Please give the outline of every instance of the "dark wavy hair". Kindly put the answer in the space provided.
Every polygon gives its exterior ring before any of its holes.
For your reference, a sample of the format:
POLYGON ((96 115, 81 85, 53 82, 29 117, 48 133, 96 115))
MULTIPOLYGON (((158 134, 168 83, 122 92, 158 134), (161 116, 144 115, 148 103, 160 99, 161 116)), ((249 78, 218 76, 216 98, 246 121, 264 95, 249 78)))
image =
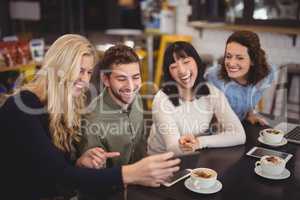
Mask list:
MULTIPOLYGON (((261 46, 259 38, 257 34, 253 32, 249 31, 237 31, 228 37, 226 44, 226 48, 229 43, 234 42, 238 43, 243 46, 247 48, 250 59, 252 64, 251 65, 248 73, 247 80, 248 84, 252 84, 254 85, 256 84, 264 78, 270 73, 270 68, 268 63, 267 63, 265 51, 261 48, 261 46)), ((230 81, 231 80, 227 73, 225 66, 225 63, 226 51, 225 49, 224 57, 222 62, 222 66, 219 74, 220 78, 226 81, 230 81)))
POLYGON ((198 69, 198 72, 193 89, 196 96, 198 98, 201 96, 210 94, 209 93, 209 89, 206 84, 205 80, 203 76, 206 69, 206 67, 199 55, 195 49, 190 43, 182 41, 178 41, 169 45, 165 51, 164 56, 163 67, 164 77, 163 75, 164 83, 162 89, 162 91, 168 95, 170 100, 173 104, 174 106, 178 106, 179 104, 179 96, 178 89, 176 83, 176 82, 172 77, 169 70, 170 65, 175 62, 175 58, 177 59, 181 58, 192 57, 195 61, 197 65, 198 69))

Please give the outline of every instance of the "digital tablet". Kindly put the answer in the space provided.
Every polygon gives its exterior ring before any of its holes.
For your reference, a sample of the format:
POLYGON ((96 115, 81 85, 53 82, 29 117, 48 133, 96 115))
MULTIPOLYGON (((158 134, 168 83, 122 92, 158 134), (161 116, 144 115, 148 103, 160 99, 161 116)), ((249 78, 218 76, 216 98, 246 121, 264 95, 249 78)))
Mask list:
POLYGON ((283 159, 287 162, 293 155, 289 153, 279 151, 275 150, 273 150, 265 148, 255 146, 247 152, 246 155, 258 158, 262 158, 261 157, 266 155, 277 156, 283 159))
POLYGON ((191 172, 191 170, 187 169, 183 169, 185 170, 181 170, 175 173, 174 176, 171 177, 167 182, 163 183, 164 186, 169 187, 173 185, 179 181, 189 176, 191 172))

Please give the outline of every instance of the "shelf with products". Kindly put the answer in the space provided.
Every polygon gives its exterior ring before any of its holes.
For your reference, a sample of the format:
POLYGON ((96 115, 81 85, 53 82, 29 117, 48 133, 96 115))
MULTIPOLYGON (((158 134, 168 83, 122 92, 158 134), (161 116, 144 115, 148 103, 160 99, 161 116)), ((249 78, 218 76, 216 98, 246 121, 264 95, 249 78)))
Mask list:
POLYGON ((291 36, 293 40, 293 44, 295 47, 296 43, 296 40, 298 35, 300 35, 300 27, 285 27, 269 26, 249 25, 228 24, 226 23, 212 23, 205 21, 191 21, 190 23, 189 21, 189 26, 193 27, 200 30, 201 31, 204 29, 220 30, 231 31, 247 30, 257 32, 265 32, 281 34, 285 34, 291 36))
POLYGON ((203 29, 233 31, 246 30, 256 32, 263 32, 288 35, 292 40, 293 46, 296 46, 297 38, 300 33, 300 5, 299 1, 275 1, 271 3, 267 0, 262 0, 258 1, 250 0, 247 1, 243 0, 227 1, 229 0, 204 0, 202 1, 192 0, 188 2, 192 6, 192 11, 189 17, 189 25, 199 30, 201 35, 203 29), (213 23, 215 22, 223 22, 221 23, 213 23))
MULTIPOLYGON (((6 67, 4 66, 0 67, 0 74, 4 74, 0 76, 3 78, 4 77, 7 77, 3 80, 1 80, 2 83, 7 81, 6 79, 10 77, 12 74, 8 72, 15 72, 22 75, 25 82, 31 81, 39 68, 40 68, 41 65, 42 64, 34 61, 32 61, 26 64, 21 64, 13 66, 6 67), (10 74, 7 74, 8 73, 10 74)), ((14 74, 13 76, 15 76, 14 74)))
POLYGON ((32 61, 26 64, 21 64, 13 66, 4 66, 0 67, 0 74, 1 72, 16 71, 27 71, 25 70, 35 68, 39 66, 39 63, 35 62, 36 61, 32 61))
POLYGON ((283 34, 291 34, 300 35, 300 29, 299 27, 293 28, 295 27, 284 27, 268 26, 248 25, 227 24, 225 23, 210 23, 206 21, 193 21, 189 22, 189 25, 195 28, 202 29, 206 29, 225 30, 237 31, 240 30, 249 30, 257 32, 269 32, 283 34))

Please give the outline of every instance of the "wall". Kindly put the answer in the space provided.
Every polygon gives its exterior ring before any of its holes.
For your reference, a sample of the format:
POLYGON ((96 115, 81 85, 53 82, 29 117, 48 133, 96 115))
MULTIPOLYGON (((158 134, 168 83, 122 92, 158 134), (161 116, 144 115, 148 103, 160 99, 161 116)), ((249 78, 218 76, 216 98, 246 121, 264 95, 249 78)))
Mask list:
POLYGON ((4 37, 5 36, 10 35, 10 31, 9 16, 9 4, 8 0, 1 0, 0 5, 0 38, 4 37))

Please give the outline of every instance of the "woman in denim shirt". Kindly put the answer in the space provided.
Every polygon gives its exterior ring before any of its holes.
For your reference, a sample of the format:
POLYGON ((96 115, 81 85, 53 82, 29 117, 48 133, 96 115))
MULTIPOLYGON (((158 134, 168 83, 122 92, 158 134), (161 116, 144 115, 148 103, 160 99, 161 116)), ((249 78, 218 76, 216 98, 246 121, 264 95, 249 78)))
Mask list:
POLYGON ((206 72, 205 77, 211 83, 224 92, 231 106, 241 121, 245 119, 253 124, 258 123, 262 125, 268 124, 266 120, 254 112, 255 107, 261 98, 266 88, 270 86, 275 77, 275 70, 269 66, 266 59, 265 52, 261 47, 258 35, 256 33, 249 31, 236 31, 227 39, 224 57, 222 65, 209 68, 206 72))

